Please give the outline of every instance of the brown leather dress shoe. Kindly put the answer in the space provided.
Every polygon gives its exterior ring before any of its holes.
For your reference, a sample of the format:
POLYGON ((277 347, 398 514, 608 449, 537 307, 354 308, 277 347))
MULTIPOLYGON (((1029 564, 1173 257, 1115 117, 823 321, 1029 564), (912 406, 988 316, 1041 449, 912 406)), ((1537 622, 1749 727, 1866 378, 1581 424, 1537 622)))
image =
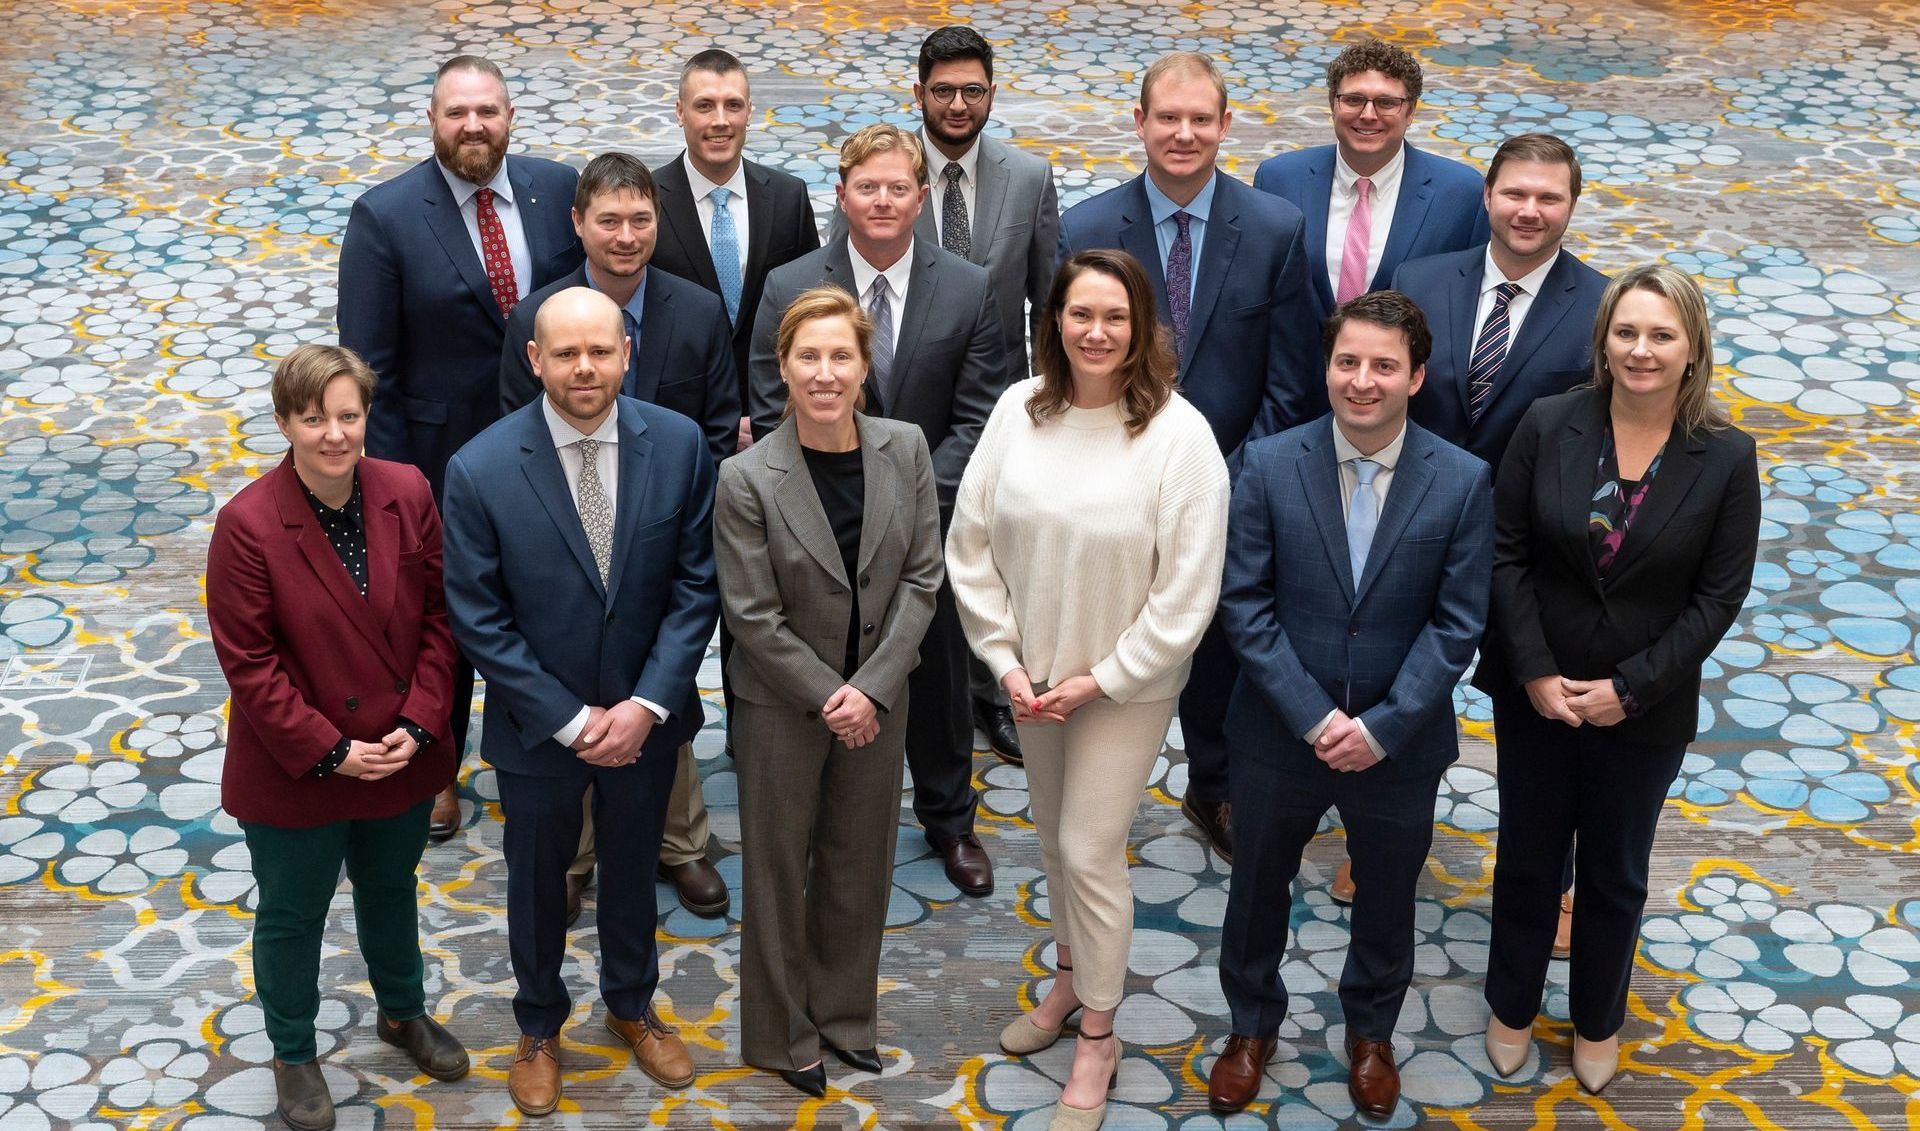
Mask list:
POLYGON ((516 1107, 527 1116, 549 1115, 556 1107, 561 1095, 561 1079, 556 1038, 538 1038, 522 1033, 508 1075, 508 1091, 516 1107))
POLYGON ((1400 1082, 1390 1042, 1348 1036, 1346 1046, 1350 1062, 1349 1075, 1349 1094, 1359 1112, 1376 1119, 1389 1119, 1396 1108, 1400 1094, 1400 1082))
POLYGON ((1276 1042, 1274 1038, 1255 1038, 1233 1033, 1229 1038, 1210 1074, 1208 1088, 1209 1109, 1215 1114, 1224 1115, 1241 1111, 1257 1096, 1267 1063, 1272 1059, 1276 1042))
POLYGON ((1328 889, 1329 896, 1337 903, 1344 905, 1352 905, 1358 888, 1352 876, 1352 862, 1350 858, 1343 858, 1334 878, 1328 889))
POLYGON ((969 832, 954 838, 936 838, 929 834, 929 844, 942 856, 946 878, 965 895, 978 898, 991 894, 994 886, 991 862, 976 834, 969 832))
POLYGON ((659 879, 672 885, 681 904, 692 913, 706 918, 718 918, 725 915, 730 903, 729 892, 717 870, 704 856, 676 865, 660 864, 657 869, 659 879))
POLYGON ((580 873, 567 873, 566 882, 565 923, 570 928, 574 926, 581 915, 584 889, 592 884, 594 876, 593 869, 580 873))
POLYGON ((681 1038, 664 1024, 650 1004, 638 1020, 621 1019, 609 1013, 605 1019, 606 1028, 630 1047, 641 1070, 661 1085, 671 1088, 684 1088, 692 1082, 695 1072, 691 1058, 681 1038))
POLYGON ((1561 897, 1559 914, 1551 950, 1551 958, 1564 960, 1570 958, 1573 908, 1574 904, 1572 892, 1566 892, 1561 897))
POLYGON ((1189 794, 1181 803, 1181 811, 1202 833, 1206 841, 1226 864, 1232 864, 1233 844, 1230 803, 1201 801, 1189 794))
POLYGON ((457 785, 451 784, 435 796, 430 815, 428 834, 431 842, 444 842, 455 835, 461 825, 461 814, 457 785))

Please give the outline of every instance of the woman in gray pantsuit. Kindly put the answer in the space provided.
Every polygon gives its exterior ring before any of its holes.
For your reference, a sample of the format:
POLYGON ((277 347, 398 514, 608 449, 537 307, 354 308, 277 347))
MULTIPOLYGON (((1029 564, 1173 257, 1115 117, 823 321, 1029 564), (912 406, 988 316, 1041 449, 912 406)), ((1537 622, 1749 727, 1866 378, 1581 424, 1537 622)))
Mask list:
POLYGON ((815 1097, 826 1091, 821 1044, 856 1070, 880 1072, 875 1036, 879 949, 888 901, 903 764, 909 676, 943 575, 935 483, 924 435, 913 425, 861 415, 873 327, 856 300, 838 288, 822 287, 797 297, 781 320, 776 345, 789 402, 782 424, 751 449, 722 463, 715 521, 716 552, 725 618, 735 642, 729 668, 740 802, 743 874, 741 1002, 743 1058, 815 1097))

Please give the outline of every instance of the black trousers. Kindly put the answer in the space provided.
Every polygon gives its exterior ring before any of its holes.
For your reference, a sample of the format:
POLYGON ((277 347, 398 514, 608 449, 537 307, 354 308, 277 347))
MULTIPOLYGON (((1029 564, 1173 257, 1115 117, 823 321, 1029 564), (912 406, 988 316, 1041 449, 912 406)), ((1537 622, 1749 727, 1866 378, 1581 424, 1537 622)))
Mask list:
POLYGON ((591 784, 598 870, 598 950, 602 1002, 617 1018, 637 1020, 650 1003, 658 982, 656 876, 663 827, 677 764, 674 747, 646 751, 636 762, 617 768, 593 768, 584 776, 547 777, 495 770, 504 818, 503 848, 508 870, 507 912, 510 956, 518 987, 512 1005, 521 1032, 537 1037, 555 1037, 570 1014, 570 999, 561 975, 566 943, 566 875, 579 849, 585 792, 591 784))
MULTIPOLYGON (((1191 675, 1179 699, 1178 710, 1188 770, 1187 794, 1198 801, 1215 804, 1229 800, 1229 758, 1224 726, 1230 696, 1240 668, 1217 612, 1193 656, 1191 675)), ((1236 839, 1235 859, 1239 852, 1236 839)))
POLYGON ((1493 889, 1492 932, 1485 997, 1501 1022, 1519 1029, 1531 1026, 1542 999, 1569 845, 1573 843, 1579 885, 1570 963, 1570 1015, 1578 1035, 1595 1042, 1614 1035, 1624 1020, 1629 981, 1646 897, 1650 855, 1658 819, 1685 752, 1686 744, 1650 745, 1620 741, 1606 727, 1574 727, 1538 716, 1523 693, 1493 697, 1500 811, 1493 889))
POLYGON ((906 757, 913 781, 915 814, 932 840, 949 840, 971 832, 978 798, 972 783, 973 758, 968 665, 970 655, 950 586, 943 581, 936 595, 934 613, 920 647, 919 664, 907 679, 911 709, 907 720, 906 757))
POLYGON ((1390 1040, 1412 976, 1415 952, 1415 889, 1431 844, 1436 793, 1443 770, 1403 775, 1390 762, 1351 774, 1327 768, 1302 742, 1296 750, 1256 755, 1236 752, 1230 797, 1235 813, 1235 857, 1223 930, 1220 972, 1235 1034, 1273 1038, 1285 1016, 1288 995, 1279 975, 1290 927, 1291 891, 1304 850, 1329 807, 1337 808, 1344 823, 1357 891, 1352 908, 1351 939, 1338 990, 1349 1032, 1360 1039, 1390 1040))
MULTIPOLYGON (((451 713, 449 723, 451 740, 456 753, 456 777, 459 771, 459 762, 464 761, 472 714, 472 704, 476 673, 472 665, 463 654, 456 650, 452 676, 451 713)), ((457 780, 452 784, 457 788, 457 780)))

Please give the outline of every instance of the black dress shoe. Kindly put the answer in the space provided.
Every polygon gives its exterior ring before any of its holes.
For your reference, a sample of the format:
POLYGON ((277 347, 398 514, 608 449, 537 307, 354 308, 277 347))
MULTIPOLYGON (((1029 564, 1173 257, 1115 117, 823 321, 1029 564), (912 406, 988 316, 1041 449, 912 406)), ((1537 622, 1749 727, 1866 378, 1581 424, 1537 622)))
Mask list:
POLYGON ((1233 838, 1231 824, 1231 805, 1225 802, 1209 802, 1198 800, 1190 792, 1181 803, 1181 811, 1203 834, 1208 843, 1224 862, 1231 865, 1233 856, 1233 838))
POLYGON ((294 1131, 328 1131, 335 1126, 334 1107, 320 1068, 316 1062, 288 1065, 276 1059, 272 1062, 278 1113, 285 1124, 294 1131))
POLYGON ((817 1064, 811 1068, 798 1070, 778 1069, 777 1074, 792 1087, 815 1098, 825 1097, 826 1089, 826 1074, 823 1064, 817 1064))
POLYGON ((991 894, 993 890, 993 876, 991 862, 979 840, 972 831, 953 838, 936 838, 929 834, 929 844, 942 856, 945 876, 965 895, 978 898, 991 894))
POLYGON ((852 1068, 877 1075, 883 1071, 883 1064, 876 1048, 852 1049, 842 1049, 828 1044, 828 1048, 838 1060, 852 1068))
POLYGON ((1016 728, 1010 708, 992 704, 976 704, 974 710, 974 723, 986 737, 990 750, 1004 761, 1016 765, 1023 765, 1023 756, 1018 740, 1016 728))
POLYGON ((464 1077, 470 1069, 470 1058, 462 1043, 430 1016, 395 1022, 380 1011, 377 1016, 376 1026, 379 1039, 403 1050, 422 1072, 437 1080, 450 1081, 464 1077))

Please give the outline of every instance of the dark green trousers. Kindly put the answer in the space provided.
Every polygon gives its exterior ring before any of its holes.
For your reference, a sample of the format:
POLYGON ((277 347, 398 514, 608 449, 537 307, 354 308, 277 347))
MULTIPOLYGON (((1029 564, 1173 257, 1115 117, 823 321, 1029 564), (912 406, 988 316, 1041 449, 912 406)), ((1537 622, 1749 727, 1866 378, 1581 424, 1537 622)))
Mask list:
POLYGON ((317 1056, 314 1026, 320 1000, 318 981, 321 948, 329 908, 344 868, 351 885, 359 946, 379 1008, 396 1021, 417 1018, 425 1014, 423 976, 416 898, 416 873, 425 846, 432 802, 430 798, 398 816, 375 820, 347 820, 299 830, 242 822, 260 897, 254 933, 255 986, 269 1036, 277 1058, 288 1064, 306 1063, 317 1056))

